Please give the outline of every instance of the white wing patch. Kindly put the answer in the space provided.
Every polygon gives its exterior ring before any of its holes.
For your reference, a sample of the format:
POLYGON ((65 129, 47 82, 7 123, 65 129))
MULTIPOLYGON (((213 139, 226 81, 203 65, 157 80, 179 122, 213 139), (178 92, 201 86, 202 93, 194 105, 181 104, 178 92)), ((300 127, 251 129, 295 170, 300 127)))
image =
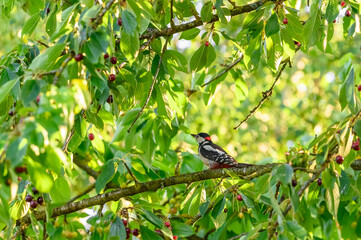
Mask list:
POLYGON ((224 155, 225 153, 226 152, 221 151, 217 149, 216 149, 209 145, 204 145, 203 148, 208 151, 213 152, 217 153, 215 154, 224 155))

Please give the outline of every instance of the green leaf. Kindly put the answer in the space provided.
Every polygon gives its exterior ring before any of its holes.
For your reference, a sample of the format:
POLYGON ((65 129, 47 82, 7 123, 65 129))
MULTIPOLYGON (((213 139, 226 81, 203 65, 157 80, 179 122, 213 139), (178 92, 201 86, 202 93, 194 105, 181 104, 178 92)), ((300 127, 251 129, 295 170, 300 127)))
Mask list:
POLYGON ((141 210, 144 214, 143 217, 149 221, 151 223, 160 228, 161 228, 163 223, 162 219, 161 219, 153 213, 145 209, 141 209, 141 210))
POLYGON ((46 71, 50 69, 55 63, 55 62, 60 56, 65 46, 65 43, 58 43, 53 46, 48 48, 47 48, 45 52, 37 56, 32 62, 29 67, 29 69, 33 70, 34 72, 38 72, 42 70, 46 71))
POLYGON ((35 161, 30 158, 27 158, 27 167, 30 177, 31 180, 39 192, 45 193, 49 193, 52 188, 53 184, 53 181, 46 169, 43 165, 38 162, 35 161))
POLYGON ((114 221, 112 223, 109 232, 108 240, 117 240, 124 239, 126 238, 126 234, 125 227, 122 221, 119 217, 116 217, 114 221))
POLYGON ((0 105, 4 100, 4 99, 8 98, 8 95, 14 86, 17 84, 18 80, 19 79, 14 79, 12 80, 7 82, 0 87, 0 105))
POLYGON ((332 23, 336 18, 339 14, 339 5, 337 0, 330 0, 327 5, 325 17, 329 23, 332 23))
POLYGON ((185 30, 187 31, 182 32, 182 34, 181 34, 179 39, 182 39, 191 40, 197 37, 200 32, 200 29, 196 28, 192 28, 194 29, 185 30))
POLYGON ((274 13, 267 22, 265 28, 265 30, 266 36, 270 36, 278 32, 280 28, 278 20, 277 15, 274 13))
POLYGON ((212 18, 213 17, 212 10, 213 5, 211 1, 205 3, 201 10, 201 18, 203 22, 209 22, 212 18))
POLYGON ((246 83, 244 79, 240 77, 239 78, 235 80, 235 87, 236 85, 235 93, 238 101, 241 102, 242 102, 247 99, 248 95, 248 88, 246 83))
POLYGON ((208 209, 209 203, 209 202, 210 201, 207 201, 203 203, 199 206, 199 211, 200 211, 202 218, 208 209))
POLYGON ((295 237, 303 239, 304 238, 307 236, 307 231, 301 226, 296 222, 292 221, 286 221, 286 223, 285 225, 289 232, 290 231, 295 237))
POLYGON ((22 30, 22 36, 27 35, 29 35, 30 36, 34 31, 35 30, 38 23, 40 19, 40 12, 38 12, 31 16, 25 23, 22 30))
POLYGON ((322 31, 323 33, 321 22, 321 11, 318 6, 318 1, 313 1, 311 8, 310 18, 309 18, 304 26, 303 32, 305 43, 305 44, 308 48, 313 46, 317 44, 317 42, 321 39, 322 31))
POLYGON ((50 14, 46 23, 46 33, 47 33, 50 38, 56 30, 57 22, 56 16, 58 7, 56 4, 53 9, 52 9, 50 14))
POLYGON ((351 66, 345 80, 344 81, 341 87, 339 95, 339 101, 341 105, 341 107, 342 111, 347 105, 350 110, 353 114, 357 110, 356 107, 355 91, 354 82, 355 77, 354 70, 353 66, 351 66))
POLYGON ((334 182, 329 186, 327 186, 325 197, 326 205, 330 213, 336 218, 337 218, 337 214, 340 201, 340 196, 339 187, 336 182, 334 182))
MULTIPOLYGON (((142 240, 163 240, 163 238, 158 234, 146 227, 142 225, 140 225, 140 233, 141 231, 142 240)), ((126 238, 121 238, 124 239, 126 238)))
POLYGON ((354 131, 356 132, 357 136, 361 138, 361 120, 357 120, 354 125, 354 131))
POLYGON ((213 209, 211 214, 214 219, 216 219, 221 212, 223 212, 223 211, 226 201, 225 197, 222 197, 215 205, 213 209))
POLYGON ((22 98, 25 105, 28 105, 30 101, 34 101, 39 93, 40 91, 40 87, 37 82, 37 80, 27 80, 24 84, 21 91, 22 98))
POLYGON ((101 31, 99 31, 91 34, 89 41, 86 42, 84 48, 84 52, 86 53, 86 57, 88 58, 90 62, 94 64, 98 63, 100 58, 106 50, 108 45, 109 39, 108 41, 108 36, 105 32, 101 31))
POLYGON ((104 165, 100 174, 96 180, 95 188, 97 193, 101 193, 99 192, 105 187, 107 183, 111 181, 117 170, 116 171, 114 160, 108 160, 104 165))
POLYGON ((272 171, 273 173, 271 174, 275 177, 285 185, 289 184, 291 182, 293 173, 293 168, 288 164, 283 164, 272 171))
POLYGON ((134 60, 138 54, 138 51, 140 46, 139 39, 137 35, 138 34, 131 35, 122 30, 121 37, 120 45, 121 49, 125 56, 128 60, 134 60))
POLYGON ((19 200, 21 201, 16 201, 10 208, 10 216, 15 220, 20 219, 27 211, 28 213, 29 207, 30 205, 24 200, 19 200))
POLYGON ((67 202, 71 197, 71 190, 66 179, 62 177, 58 177, 54 182, 53 186, 50 191, 50 195, 52 200, 52 203, 57 204, 62 204, 67 202))
POLYGON ((207 63, 209 61, 208 58, 209 49, 213 50, 214 52, 214 48, 211 46, 205 47, 207 46, 202 45, 192 56, 190 60, 189 67, 191 71, 198 71, 202 69, 207 63))
POLYGON ((188 225, 184 223, 179 220, 175 219, 171 219, 170 223, 171 221, 172 232, 174 236, 183 237, 187 237, 193 235, 194 233, 193 229, 188 225))
POLYGON ((137 20, 135 16, 130 11, 126 10, 125 9, 122 13, 122 25, 125 32, 129 35, 134 35, 137 25, 137 20))
POLYGON ((227 24, 228 22, 227 18, 226 17, 226 16, 230 16, 230 12, 228 8, 224 6, 220 6, 216 4, 217 16, 218 14, 221 23, 227 24))

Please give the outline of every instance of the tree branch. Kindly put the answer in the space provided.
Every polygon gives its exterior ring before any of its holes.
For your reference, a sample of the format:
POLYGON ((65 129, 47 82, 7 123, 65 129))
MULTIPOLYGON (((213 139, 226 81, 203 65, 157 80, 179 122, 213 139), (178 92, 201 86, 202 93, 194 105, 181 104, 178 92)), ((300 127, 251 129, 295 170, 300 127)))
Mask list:
POLYGON ((219 78, 230 70, 235 66, 242 60, 244 56, 242 52, 241 55, 234 63, 233 63, 226 68, 224 69, 217 75, 209 81, 208 82, 203 84, 203 85, 200 86, 203 87, 204 87, 209 84, 213 82, 219 78))
POLYGON ((260 101, 257 106, 253 108, 247 116, 235 127, 234 126, 234 130, 236 130, 253 115, 262 105, 272 94, 273 93, 273 89, 275 85, 279 79, 281 75, 289 61, 286 62, 285 61, 278 73, 270 89, 262 93, 263 97, 260 101))
POLYGON ((67 57, 61 65, 59 69, 56 70, 55 75, 53 81, 53 85, 56 85, 62 73, 65 69, 67 65, 73 58, 75 54, 74 52, 70 52, 69 56, 67 57))
MULTIPOLYGON (((167 187, 180 184, 187 184, 199 181, 218 178, 227 177, 229 176, 229 172, 239 175, 240 177, 247 178, 250 176, 255 177, 263 175, 272 171, 272 168, 279 164, 267 164, 265 165, 251 165, 238 168, 220 169, 209 169, 204 171, 185 174, 151 181, 143 183, 138 183, 135 185, 130 187, 119 189, 92 197, 76 202, 68 203, 60 207, 53 209, 52 217, 63 215, 78 211, 82 209, 97 205, 101 205, 110 201, 116 201, 123 197, 129 197, 143 192, 154 191, 167 187)), ((17 221, 17 225, 26 225, 31 222, 30 215, 25 216, 17 221)), ((33 212, 37 220, 44 220, 46 216, 45 211, 33 212)))
MULTIPOLYGON (((207 23, 212 23, 218 21, 219 21, 219 16, 215 14, 209 22, 202 22, 202 20, 201 19, 197 19, 191 22, 160 30, 156 29, 153 29, 144 34, 141 35, 139 39, 142 40, 144 39, 157 38, 161 36, 169 36, 179 32, 182 32, 190 29, 195 28, 207 23)), ((231 17, 256 10, 257 9, 265 3, 271 1, 269 0, 260 0, 260 1, 242 6, 239 6, 234 8, 230 10, 231 17)))
POLYGON ((170 37, 168 36, 164 45, 163 48, 156 71, 156 72, 154 76, 153 81, 150 88, 146 101, 142 108, 132 123, 127 131, 129 133, 131 129, 140 116, 141 115, 148 104, 150 100, 156 80, 158 76, 163 58, 163 56, 167 48, 168 41, 170 37))

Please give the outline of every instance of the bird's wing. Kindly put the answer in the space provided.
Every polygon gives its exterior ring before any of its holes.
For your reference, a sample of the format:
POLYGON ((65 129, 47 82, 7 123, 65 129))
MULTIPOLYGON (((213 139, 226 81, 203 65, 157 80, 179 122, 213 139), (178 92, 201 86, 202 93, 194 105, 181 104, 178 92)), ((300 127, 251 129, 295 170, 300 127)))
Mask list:
POLYGON ((228 153, 219 146, 213 143, 209 143, 211 144, 207 144, 200 148, 200 152, 203 156, 212 161, 219 162, 217 163, 224 164, 233 165, 237 163, 228 153))

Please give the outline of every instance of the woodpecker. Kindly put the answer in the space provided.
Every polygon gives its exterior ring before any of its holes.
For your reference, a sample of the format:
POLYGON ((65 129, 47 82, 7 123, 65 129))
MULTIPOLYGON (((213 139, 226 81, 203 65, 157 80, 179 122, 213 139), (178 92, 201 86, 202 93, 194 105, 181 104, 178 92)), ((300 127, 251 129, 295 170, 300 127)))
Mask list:
POLYGON ((199 133, 197 134, 191 134, 197 141, 199 145, 198 150, 199 155, 205 165, 212 169, 222 168, 239 167, 249 166, 251 164, 247 164, 239 163, 223 149, 219 146, 213 143, 209 135, 205 133, 199 133))

